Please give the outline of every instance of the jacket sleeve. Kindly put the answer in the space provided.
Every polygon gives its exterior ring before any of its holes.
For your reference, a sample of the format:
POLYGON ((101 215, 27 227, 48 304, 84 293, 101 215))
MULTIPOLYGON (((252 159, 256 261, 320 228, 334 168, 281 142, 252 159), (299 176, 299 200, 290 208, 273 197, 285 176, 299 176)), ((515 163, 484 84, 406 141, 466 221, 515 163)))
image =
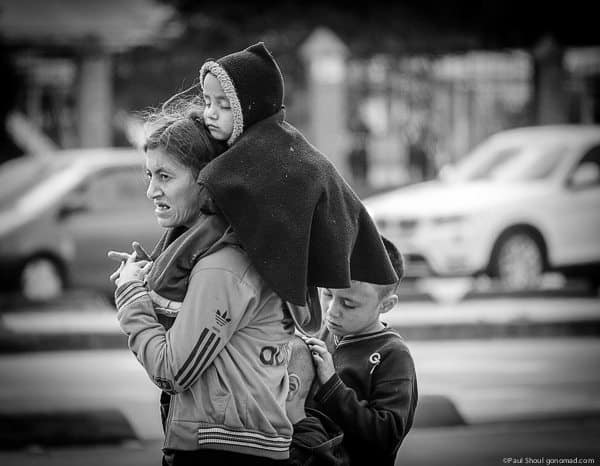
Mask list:
POLYGON ((359 400, 356 392, 345 384, 336 373, 316 392, 315 399, 322 407, 324 411, 343 429, 345 441, 365 448, 386 456, 394 454, 411 426, 417 399, 415 369, 410 353, 401 350, 390 352, 385 356, 373 374, 371 394, 368 400, 359 400))
POLYGON ((239 325, 244 313, 256 296, 255 290, 231 272, 217 268, 198 269, 198 263, 192 272, 187 292, 175 322, 168 332, 158 321, 149 294, 143 283, 138 281, 132 281, 121 285, 115 292, 115 299, 118 311, 117 315, 121 328, 128 337, 129 347, 155 384, 164 391, 175 393, 187 390, 206 369, 227 343, 239 325))

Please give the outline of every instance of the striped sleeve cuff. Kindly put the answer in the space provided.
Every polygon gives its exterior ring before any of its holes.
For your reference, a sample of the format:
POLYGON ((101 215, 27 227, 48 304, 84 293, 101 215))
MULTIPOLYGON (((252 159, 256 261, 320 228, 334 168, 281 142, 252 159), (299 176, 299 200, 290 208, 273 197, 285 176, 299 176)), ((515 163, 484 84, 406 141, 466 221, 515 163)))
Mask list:
POLYGON ((320 403, 326 403, 336 390, 341 387, 343 383, 338 374, 334 374, 325 382, 317 392, 315 396, 315 400, 320 403))
POLYGON ((120 310, 136 301, 137 301, 145 297, 149 298, 149 294, 143 282, 139 280, 134 280, 123 284, 116 289, 115 294, 115 303, 118 310, 120 310))

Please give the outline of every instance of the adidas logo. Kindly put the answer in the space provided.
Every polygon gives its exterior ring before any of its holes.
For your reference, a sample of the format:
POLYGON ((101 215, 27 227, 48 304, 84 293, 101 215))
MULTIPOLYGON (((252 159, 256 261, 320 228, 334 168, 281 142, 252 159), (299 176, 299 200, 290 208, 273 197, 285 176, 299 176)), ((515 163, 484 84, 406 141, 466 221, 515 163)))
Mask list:
POLYGON ((217 309, 215 318, 217 323, 219 326, 223 326, 231 322, 231 320, 228 316, 227 310, 226 310, 221 313, 221 311, 217 309))

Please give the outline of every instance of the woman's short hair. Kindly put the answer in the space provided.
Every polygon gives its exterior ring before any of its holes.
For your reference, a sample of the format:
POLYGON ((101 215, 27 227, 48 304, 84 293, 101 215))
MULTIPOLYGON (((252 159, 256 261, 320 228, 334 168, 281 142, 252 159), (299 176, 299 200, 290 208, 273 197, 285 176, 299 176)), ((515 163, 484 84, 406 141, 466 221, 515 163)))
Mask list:
POLYGON ((156 149, 161 149, 173 157, 181 164, 191 169, 194 177, 197 177, 202 168, 226 149, 225 144, 212 138, 204 125, 202 114, 203 104, 198 97, 185 99, 177 95, 170 99, 159 109, 151 111, 145 115, 145 126, 146 138, 143 147, 144 152, 156 149))

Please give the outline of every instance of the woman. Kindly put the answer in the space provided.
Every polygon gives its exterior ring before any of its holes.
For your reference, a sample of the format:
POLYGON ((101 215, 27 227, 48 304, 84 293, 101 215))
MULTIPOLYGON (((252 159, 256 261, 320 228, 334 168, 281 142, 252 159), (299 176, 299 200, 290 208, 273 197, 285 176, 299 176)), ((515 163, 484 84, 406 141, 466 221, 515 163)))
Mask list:
POLYGON ((145 147, 146 171, 149 182, 146 196, 153 201, 158 224, 168 229, 152 255, 153 261, 139 260, 135 254, 119 256, 126 259, 117 273, 115 298, 120 326, 128 336, 129 347, 158 387, 171 395, 165 425, 164 464, 206 464, 279 464, 288 458, 292 429, 286 414, 288 344, 293 333, 293 323, 281 300, 262 280, 226 223, 213 209, 204 189, 195 181, 202 166, 220 152, 203 125, 198 113, 186 112, 171 116, 160 115, 145 147), (169 295, 183 294, 180 304, 169 295), (162 324, 157 315, 167 316, 171 319, 162 324))

